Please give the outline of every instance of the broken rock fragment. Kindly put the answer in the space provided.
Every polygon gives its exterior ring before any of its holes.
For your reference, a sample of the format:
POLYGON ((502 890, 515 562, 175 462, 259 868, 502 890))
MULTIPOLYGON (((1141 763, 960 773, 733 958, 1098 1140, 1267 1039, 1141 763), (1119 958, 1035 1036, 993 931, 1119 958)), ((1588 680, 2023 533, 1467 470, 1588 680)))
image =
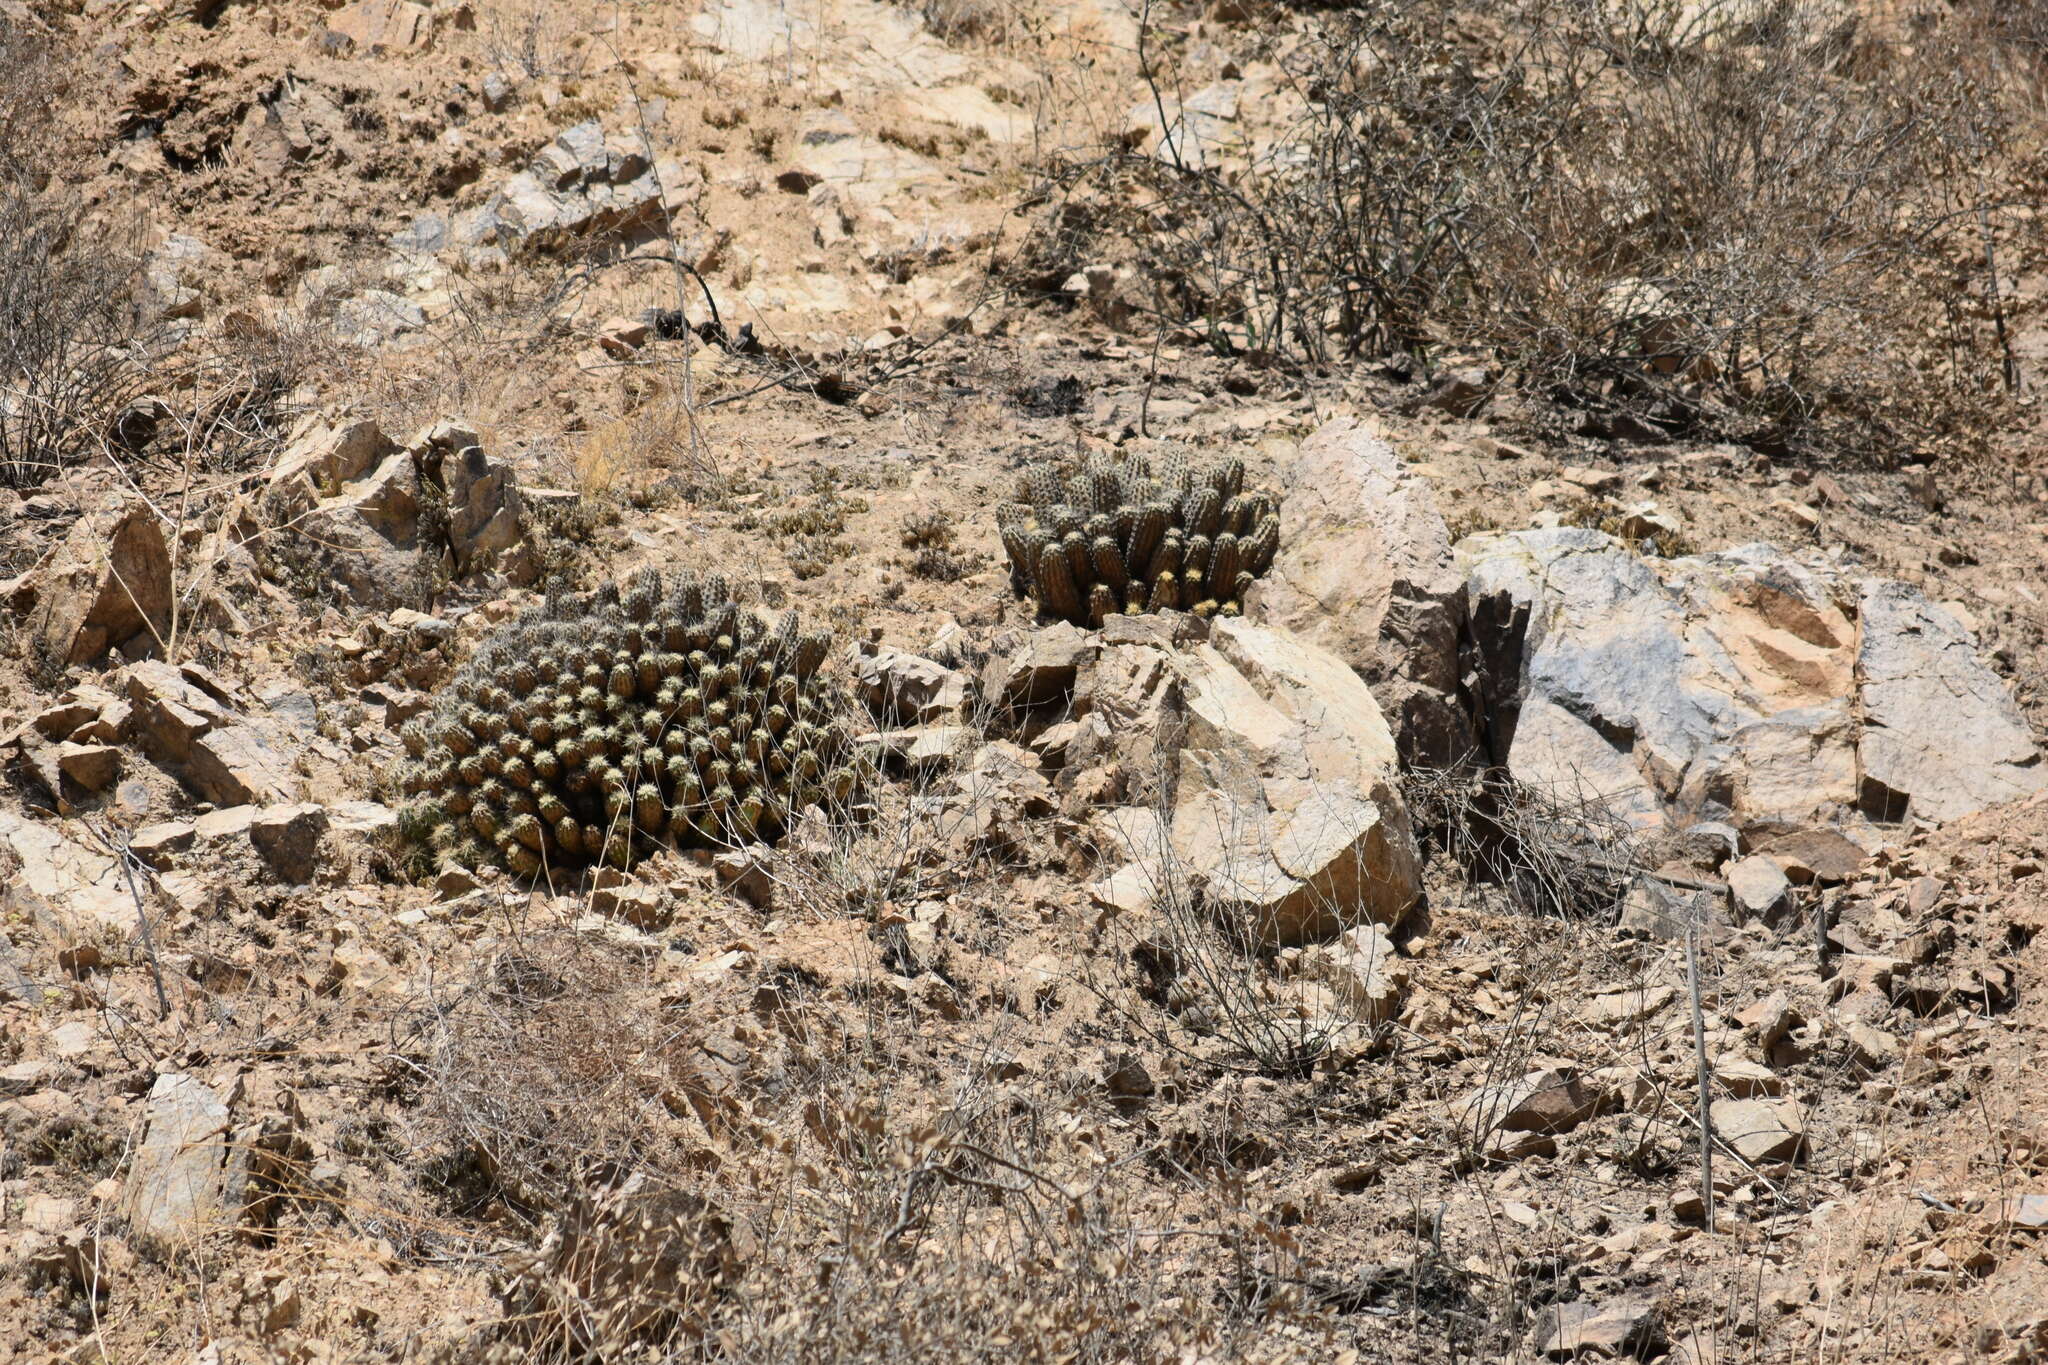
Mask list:
POLYGON ((168 548, 157 516, 141 498, 110 493, 80 517, 52 560, 0 595, 28 608, 32 635, 43 656, 63 665, 86 663, 113 648, 128 646, 134 654, 157 647, 170 629, 172 573, 168 548))
POLYGON ((146 1103, 144 1138, 131 1166, 123 1196, 123 1207, 129 1221, 129 1236, 138 1249, 163 1259, 198 1254, 204 1236, 222 1225, 229 1108, 204 1082, 177 1072, 157 1076, 146 1103))

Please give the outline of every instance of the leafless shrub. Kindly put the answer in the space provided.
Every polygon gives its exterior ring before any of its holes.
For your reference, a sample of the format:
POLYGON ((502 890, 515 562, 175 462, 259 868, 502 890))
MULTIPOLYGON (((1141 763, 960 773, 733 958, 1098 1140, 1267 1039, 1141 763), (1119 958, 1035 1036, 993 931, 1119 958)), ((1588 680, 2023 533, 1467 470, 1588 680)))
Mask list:
MULTIPOLYGON (((1218 348, 1319 363, 1364 356, 1478 354, 1586 407, 1627 406, 1678 432, 1719 425, 1768 444, 1895 447, 1907 429, 1933 430, 1998 389, 2008 354, 1988 251, 1992 220, 2005 209, 1990 172, 2011 138, 2011 119, 1965 57, 1991 50, 1979 27, 1955 21, 1907 45, 1869 36, 1824 4, 1694 6, 1651 0, 1618 7, 1567 0, 1524 0, 1492 13, 1499 27, 1476 41, 1448 3, 1374 2, 1303 20, 1299 38, 1273 42, 1283 104, 1300 111, 1268 148, 1215 142, 1169 82, 1170 53, 1144 54, 1164 136, 1155 149, 1051 167, 1040 241, 1025 255, 1030 276, 1050 288, 1118 233, 1146 242, 1141 281, 1125 301, 1134 319, 1191 330, 1218 348)), ((2025 47, 2011 40, 1996 49, 2010 67, 2025 47)))
POLYGON ((108 421, 137 390, 148 349, 150 312, 138 254, 120 234, 89 222, 81 205, 53 175, 61 144, 51 124, 49 101, 56 97, 62 65, 52 41, 19 20, 0 15, 0 210, 0 485, 21 488, 37 485, 99 446, 108 421))
POLYGON ((50 114, 60 89, 52 35, 32 21, 24 10, 0 12, 0 181, 26 184, 39 189, 47 182, 57 137, 50 114))
POLYGON ((486 57, 495 69, 520 72, 532 79, 581 77, 590 63, 585 40, 572 19, 559 7, 536 0, 502 0, 485 8, 482 29, 486 57))
POLYGON ((1001 0, 895 0, 900 4, 917 12, 927 30, 944 42, 976 41, 993 44, 1001 41, 1009 32, 1017 17, 1012 7, 1001 0))
POLYGON ((494 1203, 528 1219, 567 1208, 584 1188, 608 1171, 663 1157, 673 1170, 687 1165, 674 1147, 678 1129, 661 1096, 688 1087, 688 1077, 667 1068, 685 1064, 693 1039, 659 1014, 643 1014, 628 963, 585 939, 562 934, 508 947, 482 964, 466 986, 423 1018, 419 1063, 425 1083, 419 1147, 439 1154, 438 1176, 447 1199, 462 1213, 494 1203))
POLYGON ((806 1105, 788 1179, 763 1232, 771 1262, 719 1322, 723 1358, 756 1361, 1006 1360, 1166 1361, 1189 1349, 1228 1341, 1228 1322, 1215 1306, 1182 1299, 1191 1271, 1139 1225, 1056 1122, 1057 1108, 982 1082, 958 1085, 935 1112, 900 1081, 876 1087, 849 1083, 826 1088, 806 1105))
POLYGON ((1515 781, 1504 773, 1456 766, 1444 769, 1415 768, 1404 775, 1403 788, 1417 833, 1437 846, 1474 881, 1502 889, 1521 913, 1609 924, 1647 863, 1638 832, 1608 807, 1605 793, 1590 790, 1544 791, 1515 781))

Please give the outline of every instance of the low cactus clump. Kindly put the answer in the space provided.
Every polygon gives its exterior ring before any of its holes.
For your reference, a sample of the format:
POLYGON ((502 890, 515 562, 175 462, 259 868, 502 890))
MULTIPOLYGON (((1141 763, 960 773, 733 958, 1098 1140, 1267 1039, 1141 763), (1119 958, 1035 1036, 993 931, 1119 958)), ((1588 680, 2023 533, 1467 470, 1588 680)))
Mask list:
POLYGON ((1244 490, 1244 462, 1233 457, 1206 470, 1195 470, 1183 452, 1166 456, 1156 477, 1146 458, 1092 455, 1072 479, 1063 479, 1049 467, 1034 468, 1027 481, 1028 502, 1002 503, 997 515, 1016 593, 1035 599, 1042 615, 1096 628, 1112 615, 1179 609, 1201 616, 1236 615, 1251 584, 1270 567, 1279 547, 1278 507, 1270 493, 1244 490))
POLYGON ((793 611, 772 628, 731 601, 724 577, 681 574, 668 582, 646 569, 623 591, 609 583, 586 595, 551 588, 544 605, 525 613, 490 639, 448 685, 430 712, 405 726, 402 739, 412 760, 398 780, 408 798, 400 829, 444 867, 499 863, 519 876, 601 862, 623 867, 646 847, 728 845, 775 837, 805 805, 843 806, 858 784, 846 690, 820 673, 831 646, 829 632, 804 633, 793 611))

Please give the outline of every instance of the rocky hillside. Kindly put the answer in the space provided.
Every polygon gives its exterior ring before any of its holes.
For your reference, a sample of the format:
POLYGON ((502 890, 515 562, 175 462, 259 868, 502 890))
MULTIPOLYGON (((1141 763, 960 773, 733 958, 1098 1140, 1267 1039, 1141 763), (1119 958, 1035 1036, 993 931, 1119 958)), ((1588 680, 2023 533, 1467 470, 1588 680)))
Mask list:
POLYGON ((0 1361, 1792 1361, 2048 1359, 2047 959, 2043 484, 2029 384, 2041 356, 2036 109, 2020 100, 2040 36, 2004 11, 1680 6, 1473 13, 1438 7, 731 0, 605 5, 436 0, 0 6, 0 843, 0 1361), (1727 183, 1749 210, 1690 218, 1667 102, 1722 119, 1739 76, 1760 150, 1796 111, 1806 159, 1727 183), (1332 146, 1391 195, 1422 191, 1462 264, 1331 245, 1359 177, 1315 177, 1332 146), (1770 187, 1853 170, 1828 229, 1770 187), (1508 269, 1531 240, 1551 281, 1607 280, 1568 306, 1508 269), (1952 122, 1998 110, 1963 176, 1952 122), (1588 244, 1528 234, 1580 216, 1588 244))

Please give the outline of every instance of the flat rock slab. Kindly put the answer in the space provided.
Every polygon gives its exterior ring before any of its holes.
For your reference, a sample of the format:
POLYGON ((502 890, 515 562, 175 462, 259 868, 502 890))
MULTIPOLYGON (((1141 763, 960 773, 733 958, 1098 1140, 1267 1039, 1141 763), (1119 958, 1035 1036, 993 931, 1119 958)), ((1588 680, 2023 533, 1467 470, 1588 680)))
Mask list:
POLYGON ((1856 662, 1864 727, 1860 750, 1864 804, 1896 820, 1912 814, 1943 822, 2040 790, 2047 780, 2033 736, 2005 684, 1977 657, 1974 638, 1952 614, 1900 582, 1865 583, 1859 605, 1863 628, 1856 662))
POLYGON ((195 1253, 201 1240, 222 1222, 229 1108, 211 1088, 187 1074, 167 1073, 157 1077, 146 1103, 146 1129, 124 1187, 123 1208, 129 1220, 129 1237, 141 1251, 164 1258, 195 1253))
POLYGON ((1710 1112, 1716 1136, 1732 1145, 1748 1161, 1758 1164, 1795 1160, 1804 1150, 1804 1129, 1801 1109, 1797 1102, 1789 1099, 1731 1099, 1714 1102, 1710 1112))
POLYGON ((1666 1344, 1661 1312, 1654 1303, 1640 1300, 1616 1300, 1603 1303, 1576 1301, 1550 1306, 1540 1310, 1530 1343, 1537 1352, 1550 1360, 1649 1358, 1666 1344))
POLYGON ((1369 421, 1340 417, 1311 434, 1281 473, 1281 549, 1270 570, 1247 594, 1245 613, 1253 620, 1288 628, 1336 655, 1367 678, 1407 758, 1448 764, 1472 745, 1469 726, 1454 698, 1459 684, 1459 638, 1465 615, 1463 581, 1429 481, 1408 470, 1382 429, 1369 421))
POLYGON ((272 744, 268 737, 252 723, 237 723, 213 729, 193 743, 185 774, 186 782, 204 798, 221 806, 285 803, 298 799, 304 784, 291 770, 287 756, 272 744))
POLYGON ((1951 819, 2039 790, 2048 772, 2007 688, 1979 658, 1959 621, 1903 583, 1848 578, 1832 564, 1808 562, 1765 543, 1675 559, 1644 558, 1598 530, 1561 528, 1470 537, 1459 543, 1490 754, 1519 780, 1560 796, 1593 800, 1642 829, 1716 819, 1761 836, 1855 820, 1951 819))
POLYGON ((1552 1135, 1567 1133, 1598 1112, 1607 1099, 1602 1088, 1564 1070, 1533 1071, 1514 1081, 1478 1087, 1456 1107, 1462 1130, 1481 1141, 1500 1133, 1532 1133, 1552 1135))
POLYGON ((47 942, 60 954, 78 952, 105 942, 123 942, 136 930, 136 904, 116 855, 67 837, 50 824, 28 821, 0 809, 0 911, 23 914, 37 924, 47 942))

